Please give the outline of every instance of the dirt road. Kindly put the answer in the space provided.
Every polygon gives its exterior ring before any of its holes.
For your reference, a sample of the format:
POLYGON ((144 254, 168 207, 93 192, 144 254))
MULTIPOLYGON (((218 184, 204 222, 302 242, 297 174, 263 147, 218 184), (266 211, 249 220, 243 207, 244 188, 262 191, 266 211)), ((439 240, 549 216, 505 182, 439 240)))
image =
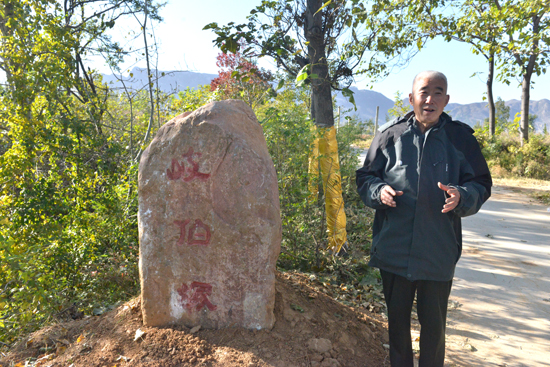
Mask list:
POLYGON ((487 367, 492 366, 520 367, 550 366, 550 210, 545 206, 537 203, 523 192, 517 192, 510 188, 494 187, 492 196, 479 213, 463 220, 464 246, 463 255, 457 266, 450 301, 447 329, 447 366, 487 367))

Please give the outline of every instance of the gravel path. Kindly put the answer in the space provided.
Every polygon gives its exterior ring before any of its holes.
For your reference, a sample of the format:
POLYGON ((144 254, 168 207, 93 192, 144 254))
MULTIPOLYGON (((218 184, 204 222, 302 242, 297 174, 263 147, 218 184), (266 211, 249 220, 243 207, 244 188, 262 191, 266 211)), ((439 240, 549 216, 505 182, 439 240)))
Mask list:
POLYGON ((492 196, 479 213, 463 220, 464 246, 463 255, 457 266, 451 295, 447 329, 447 366, 485 367, 489 366, 518 367, 550 366, 550 209, 532 200, 525 194, 509 188, 494 187, 492 196))

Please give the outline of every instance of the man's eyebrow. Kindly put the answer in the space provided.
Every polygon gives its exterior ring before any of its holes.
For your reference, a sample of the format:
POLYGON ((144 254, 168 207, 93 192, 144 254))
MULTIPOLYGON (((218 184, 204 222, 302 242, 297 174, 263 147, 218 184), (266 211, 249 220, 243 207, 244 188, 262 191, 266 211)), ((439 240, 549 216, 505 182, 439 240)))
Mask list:
MULTIPOLYGON (((444 92, 444 88, 439 86, 437 86, 436 88, 435 86, 436 90, 444 92)), ((428 87, 430 86, 426 86, 422 87, 418 90, 423 91, 424 91, 430 88, 428 87)))

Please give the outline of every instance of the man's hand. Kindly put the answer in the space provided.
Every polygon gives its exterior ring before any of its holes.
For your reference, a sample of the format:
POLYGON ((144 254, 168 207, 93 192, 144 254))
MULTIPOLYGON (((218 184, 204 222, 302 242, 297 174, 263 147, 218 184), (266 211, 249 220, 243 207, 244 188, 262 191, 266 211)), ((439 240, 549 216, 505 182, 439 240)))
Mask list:
POLYGON ((446 203, 443 208, 442 213, 446 213, 456 208, 460 201, 460 192, 456 188, 445 185, 440 182, 438 182, 438 186, 441 190, 445 191, 448 197, 447 198, 445 202, 446 203))
POLYGON ((383 204, 384 204, 391 207, 396 207, 396 202, 394 201, 394 197, 403 195, 403 191, 395 191, 391 186, 387 185, 381 189, 380 196, 380 198, 383 204))

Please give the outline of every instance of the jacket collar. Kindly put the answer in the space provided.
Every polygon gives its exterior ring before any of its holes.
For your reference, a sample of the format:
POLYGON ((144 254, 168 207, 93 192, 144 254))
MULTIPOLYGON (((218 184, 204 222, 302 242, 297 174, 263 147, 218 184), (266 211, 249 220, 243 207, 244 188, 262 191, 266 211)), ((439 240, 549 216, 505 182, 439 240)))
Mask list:
MULTIPOLYGON (((440 115, 438 122, 434 125, 430 129, 436 128, 439 129, 443 127, 446 123, 452 120, 452 118, 444 112, 440 115)), ((404 116, 404 120, 406 120, 409 127, 413 127, 418 129, 417 126, 416 119, 414 113, 414 111, 411 111, 404 116)))

